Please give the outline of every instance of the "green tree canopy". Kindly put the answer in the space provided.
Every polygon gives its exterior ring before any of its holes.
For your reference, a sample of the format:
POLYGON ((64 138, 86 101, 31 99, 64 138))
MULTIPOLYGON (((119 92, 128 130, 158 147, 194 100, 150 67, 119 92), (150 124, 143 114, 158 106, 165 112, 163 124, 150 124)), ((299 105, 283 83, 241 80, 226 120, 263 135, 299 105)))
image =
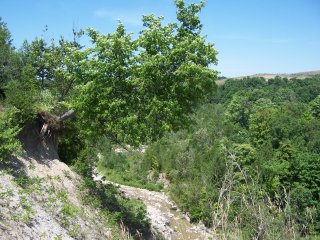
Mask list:
POLYGON ((21 71, 20 70, 20 64, 19 55, 14 51, 14 47, 12 45, 12 41, 11 34, 8 28, 6 23, 2 21, 2 19, 0 16, 0 98, 4 97, 4 90, 6 83, 10 80, 15 79, 20 76, 21 71))
POLYGON ((79 85, 76 89, 74 105, 88 134, 106 133, 116 141, 134 144, 156 139, 162 135, 165 131, 176 130, 189 123, 189 114, 193 112, 196 105, 207 98, 216 88, 215 81, 217 77, 217 72, 211 69, 211 65, 217 63, 216 52, 212 44, 206 42, 206 37, 201 35, 202 26, 199 19, 199 13, 204 3, 185 6, 183 1, 176 1, 178 23, 163 24, 162 17, 158 18, 152 15, 142 17, 144 28, 136 40, 132 40, 130 34, 126 33, 124 26, 120 23, 115 33, 103 35, 92 29, 87 30, 94 46, 84 51, 84 59, 80 63, 82 72, 77 79, 79 85))

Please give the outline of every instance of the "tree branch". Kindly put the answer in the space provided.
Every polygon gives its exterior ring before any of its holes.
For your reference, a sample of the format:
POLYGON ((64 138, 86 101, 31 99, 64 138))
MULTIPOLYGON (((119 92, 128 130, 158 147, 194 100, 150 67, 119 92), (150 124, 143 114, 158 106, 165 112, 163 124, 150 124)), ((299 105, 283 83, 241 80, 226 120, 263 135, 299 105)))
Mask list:
POLYGON ((75 112, 74 110, 70 110, 66 112, 59 117, 59 121, 63 122, 64 121, 75 116, 75 112))

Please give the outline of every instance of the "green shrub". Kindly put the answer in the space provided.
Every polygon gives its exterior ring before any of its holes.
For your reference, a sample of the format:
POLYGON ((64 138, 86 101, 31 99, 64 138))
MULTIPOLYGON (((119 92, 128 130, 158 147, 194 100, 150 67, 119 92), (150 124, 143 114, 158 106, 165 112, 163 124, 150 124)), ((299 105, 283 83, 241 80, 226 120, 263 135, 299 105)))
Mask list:
POLYGON ((37 106, 40 102, 41 98, 40 91, 37 81, 31 78, 27 78, 23 80, 14 80, 10 81, 7 85, 6 96, 6 105, 14 107, 19 110, 18 114, 19 120, 21 125, 34 119, 38 111, 37 106))
POLYGON ((21 147, 20 143, 17 138, 17 134, 19 133, 20 129, 17 122, 17 114, 19 114, 18 110, 14 108, 9 108, 11 109, 8 109, 4 112, 0 112, 0 162, 7 161, 12 154, 19 153, 20 147, 21 147))

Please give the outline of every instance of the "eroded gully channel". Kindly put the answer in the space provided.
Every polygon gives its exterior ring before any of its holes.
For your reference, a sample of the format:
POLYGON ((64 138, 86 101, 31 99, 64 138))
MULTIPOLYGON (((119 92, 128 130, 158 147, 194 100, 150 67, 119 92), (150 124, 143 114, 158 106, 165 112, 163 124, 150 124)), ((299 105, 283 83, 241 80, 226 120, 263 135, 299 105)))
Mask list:
MULTIPOLYGON (((213 233, 202 224, 193 224, 189 222, 188 217, 179 210, 176 206, 174 202, 170 200, 166 194, 162 192, 149 191, 149 190, 122 185, 105 180, 103 182, 106 184, 113 184, 119 187, 119 189, 126 197, 143 201, 147 208, 148 217, 150 218, 151 224, 156 230, 162 234, 165 239, 172 240, 195 240, 214 239, 213 233)), ((95 180, 102 180, 101 176, 95 176, 95 180)))

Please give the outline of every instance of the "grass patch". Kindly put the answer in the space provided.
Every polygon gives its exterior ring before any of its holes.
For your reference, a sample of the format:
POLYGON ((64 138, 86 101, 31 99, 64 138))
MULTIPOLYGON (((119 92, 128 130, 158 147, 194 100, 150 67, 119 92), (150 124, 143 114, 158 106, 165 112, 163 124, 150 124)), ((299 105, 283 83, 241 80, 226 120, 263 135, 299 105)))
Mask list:
POLYGON ((117 171, 113 169, 109 169, 101 167, 98 167, 98 172, 108 180, 113 182, 138 188, 142 188, 147 189, 153 191, 161 191, 164 187, 160 184, 156 183, 147 181, 145 176, 140 175, 127 171, 122 173, 117 171))
POLYGON ((131 151, 123 153, 117 153, 113 151, 108 152, 104 154, 100 159, 98 163, 97 169, 100 174, 109 180, 120 184, 127 185, 139 188, 143 188, 154 191, 159 191, 163 189, 163 186, 154 180, 148 180, 148 174, 149 170, 144 163, 142 165, 143 157, 143 153, 131 151))

